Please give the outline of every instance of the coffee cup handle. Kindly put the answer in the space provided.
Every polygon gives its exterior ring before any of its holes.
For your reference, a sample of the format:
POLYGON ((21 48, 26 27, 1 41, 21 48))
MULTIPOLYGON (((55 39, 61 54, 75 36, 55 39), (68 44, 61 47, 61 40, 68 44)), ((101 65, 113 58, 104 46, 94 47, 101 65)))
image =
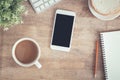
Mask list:
POLYGON ((42 66, 37 60, 35 64, 37 68, 38 66, 39 70, 42 66))

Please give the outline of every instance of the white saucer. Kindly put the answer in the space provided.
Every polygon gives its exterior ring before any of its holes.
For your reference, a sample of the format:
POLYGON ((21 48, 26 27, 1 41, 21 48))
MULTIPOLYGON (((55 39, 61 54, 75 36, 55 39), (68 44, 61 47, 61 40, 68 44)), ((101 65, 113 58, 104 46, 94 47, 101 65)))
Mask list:
POLYGON ((112 15, 104 16, 100 14, 99 14, 93 9, 91 5, 90 0, 88 0, 88 5, 91 12, 94 16, 101 20, 112 20, 116 18, 120 15, 120 13, 119 13, 112 15))

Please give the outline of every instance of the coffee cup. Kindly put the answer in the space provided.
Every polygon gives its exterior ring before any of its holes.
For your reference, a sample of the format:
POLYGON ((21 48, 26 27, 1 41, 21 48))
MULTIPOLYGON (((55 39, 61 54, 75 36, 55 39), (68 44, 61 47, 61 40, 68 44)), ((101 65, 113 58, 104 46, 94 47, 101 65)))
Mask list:
POLYGON ((25 67, 29 67, 35 65, 40 69, 42 66, 38 61, 40 57, 41 52, 39 44, 33 39, 31 38, 22 38, 15 42, 14 46, 13 44, 12 52, 12 56, 15 62, 19 65, 25 67))
POLYGON ((88 5, 91 12, 95 17, 101 20, 106 20, 104 21, 108 20, 112 20, 116 18, 120 15, 120 6, 116 7, 116 5, 120 5, 117 1, 113 0, 109 1, 110 0, 98 0, 100 1, 96 0, 88 0, 88 5), (119 4, 116 4, 117 3, 119 4))

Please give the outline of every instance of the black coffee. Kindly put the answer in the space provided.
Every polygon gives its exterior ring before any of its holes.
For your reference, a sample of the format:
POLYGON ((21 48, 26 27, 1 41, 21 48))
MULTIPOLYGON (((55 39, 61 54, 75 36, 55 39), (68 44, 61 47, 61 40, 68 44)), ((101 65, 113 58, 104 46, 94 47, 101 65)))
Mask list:
POLYGON ((36 43, 32 43, 34 42, 27 40, 25 40, 21 42, 16 46, 15 52, 16 58, 22 63, 26 64, 27 62, 27 64, 33 62, 36 58, 38 54, 38 50, 36 45, 34 44, 36 43))

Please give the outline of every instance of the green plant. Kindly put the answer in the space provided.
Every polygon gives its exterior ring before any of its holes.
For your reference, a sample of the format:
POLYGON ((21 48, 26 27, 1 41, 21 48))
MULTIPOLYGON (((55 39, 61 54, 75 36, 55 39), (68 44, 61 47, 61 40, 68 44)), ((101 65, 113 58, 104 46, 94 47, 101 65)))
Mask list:
POLYGON ((13 25, 21 23, 22 19, 22 17, 21 16, 25 9, 25 7, 20 3, 24 0, 0 0, 0 27, 4 28, 8 28, 13 25))

